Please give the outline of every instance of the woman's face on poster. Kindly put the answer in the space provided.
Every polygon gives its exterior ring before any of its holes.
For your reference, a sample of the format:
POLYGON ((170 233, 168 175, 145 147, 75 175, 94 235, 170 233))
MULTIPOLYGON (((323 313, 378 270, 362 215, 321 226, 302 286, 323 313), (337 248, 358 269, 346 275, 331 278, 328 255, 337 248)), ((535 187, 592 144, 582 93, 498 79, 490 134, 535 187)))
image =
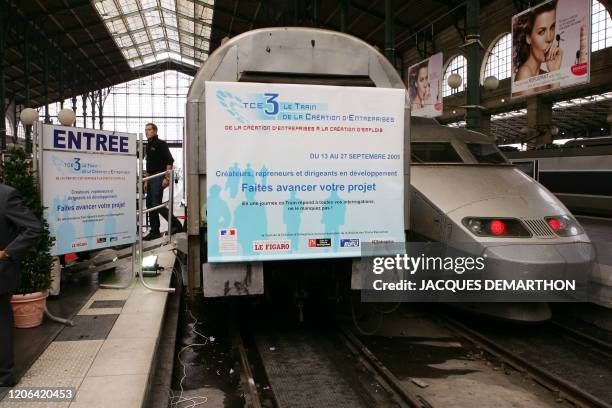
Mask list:
POLYGON ((417 94, 420 99, 424 99, 427 93, 427 89, 429 85, 428 78, 428 67, 426 66, 420 68, 417 74, 417 94))
POLYGON ((538 61, 542 62, 547 60, 547 55, 555 39, 556 19, 556 10, 550 10, 540 14, 535 18, 533 28, 530 34, 527 38, 527 42, 530 46, 531 53, 535 58, 538 61))

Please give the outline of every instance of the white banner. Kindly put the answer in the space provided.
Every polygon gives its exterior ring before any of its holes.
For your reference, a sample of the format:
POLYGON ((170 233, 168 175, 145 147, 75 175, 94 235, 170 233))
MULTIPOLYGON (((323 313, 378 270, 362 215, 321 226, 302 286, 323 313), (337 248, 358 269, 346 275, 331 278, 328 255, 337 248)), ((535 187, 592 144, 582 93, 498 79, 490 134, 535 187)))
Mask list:
POLYGON ((136 135, 132 134, 49 125, 42 125, 42 194, 46 217, 54 244, 51 250, 51 255, 58 255, 132 243, 136 240, 136 135))
POLYGON ((554 0, 545 2, 514 16, 512 20, 512 98, 540 93, 589 82, 590 76, 590 58, 591 0, 554 0))
POLYGON ((206 130, 208 262, 360 256, 362 243, 404 242, 403 197, 404 90, 392 89, 241 83, 206 82, 206 130))
POLYGON ((443 108, 442 85, 443 75, 442 71, 443 57, 443 53, 438 53, 417 64, 411 66, 408 70, 408 89, 411 108, 411 116, 430 117, 434 117, 442 115, 443 108))

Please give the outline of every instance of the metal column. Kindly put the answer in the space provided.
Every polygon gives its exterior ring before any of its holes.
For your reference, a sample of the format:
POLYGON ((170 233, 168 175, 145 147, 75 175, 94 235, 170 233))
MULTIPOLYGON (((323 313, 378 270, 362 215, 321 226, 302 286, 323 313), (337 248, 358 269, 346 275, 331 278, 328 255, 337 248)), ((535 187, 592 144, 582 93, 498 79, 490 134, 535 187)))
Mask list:
MULTIPOLYGON (((25 85, 25 100, 24 104, 26 108, 30 107, 30 74, 31 76, 30 67, 30 49, 31 51, 30 42, 30 27, 27 23, 24 28, 24 57, 25 85)), ((31 126, 26 126, 25 132, 26 140, 26 153, 30 154, 32 151, 31 126)))
POLYGON ((340 8, 340 31, 344 33, 348 32, 347 31, 348 23, 348 0, 339 0, 341 1, 340 8))
POLYGON ((92 110, 91 117, 92 129, 95 129, 96 108, 96 99, 97 91, 95 90, 90 93, 91 97, 91 106, 92 110))
POLYGON ((3 120, 0 123, 0 151, 6 150, 6 130, 5 126, 6 122, 4 119, 6 115, 6 95, 4 65, 7 30, 8 23, 6 2, 2 2, 0 6, 0 118, 3 120))
POLYGON ((545 100, 542 95, 527 96, 527 125, 530 130, 527 141, 528 147, 533 148, 551 143, 552 143, 553 137, 551 132, 552 116, 552 102, 545 100))
POLYGON ((82 99, 83 117, 83 127, 87 128, 86 118, 87 120, 87 106, 88 92, 84 92, 82 95, 82 99))
POLYGON ((58 55, 59 60, 58 67, 59 87, 60 109, 60 110, 64 108, 64 99, 65 101, 64 92, 64 60, 63 55, 59 54, 58 55))
POLYGON ((103 97, 103 92, 101 88, 98 92, 98 99, 99 107, 98 105, 99 113, 98 111, 99 115, 98 114, 99 120, 99 129, 103 129, 103 106, 104 102, 103 97))
POLYGON ((385 55, 394 67, 395 65, 395 53, 394 38, 393 15, 393 0, 385 0, 385 55))
POLYGON ((43 58, 44 64, 43 73, 43 77, 44 95, 43 93, 44 100, 45 114, 44 123, 49 124, 51 123, 49 111, 48 97, 48 93, 49 85, 48 87, 49 71, 49 54, 47 45, 45 43, 45 47, 43 51, 43 58))
POLYGON ((479 0, 467 0, 466 5, 466 29, 465 46, 467 53, 467 69, 466 88, 466 128, 477 131, 481 129, 480 94, 480 56, 481 48, 479 26, 479 0))

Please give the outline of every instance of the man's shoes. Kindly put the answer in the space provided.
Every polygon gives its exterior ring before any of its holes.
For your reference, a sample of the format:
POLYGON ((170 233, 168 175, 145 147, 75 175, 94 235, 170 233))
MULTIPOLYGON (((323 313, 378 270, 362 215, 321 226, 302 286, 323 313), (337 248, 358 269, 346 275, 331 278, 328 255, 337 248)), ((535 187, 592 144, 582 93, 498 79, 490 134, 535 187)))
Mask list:
POLYGON ((143 237, 143 241, 149 241, 161 238, 161 236, 160 232, 152 232, 154 231, 150 232, 145 236, 143 237))

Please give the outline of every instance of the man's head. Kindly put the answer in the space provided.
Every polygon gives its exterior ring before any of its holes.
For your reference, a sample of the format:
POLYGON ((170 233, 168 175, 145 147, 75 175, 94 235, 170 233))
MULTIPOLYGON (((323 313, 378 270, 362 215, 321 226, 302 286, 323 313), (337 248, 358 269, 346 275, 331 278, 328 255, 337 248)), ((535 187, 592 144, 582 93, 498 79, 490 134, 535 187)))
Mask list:
POLYGON ((157 130, 158 132, 157 126, 153 123, 147 123, 145 126, 145 133, 147 138, 151 138, 152 137, 157 136, 157 130))

